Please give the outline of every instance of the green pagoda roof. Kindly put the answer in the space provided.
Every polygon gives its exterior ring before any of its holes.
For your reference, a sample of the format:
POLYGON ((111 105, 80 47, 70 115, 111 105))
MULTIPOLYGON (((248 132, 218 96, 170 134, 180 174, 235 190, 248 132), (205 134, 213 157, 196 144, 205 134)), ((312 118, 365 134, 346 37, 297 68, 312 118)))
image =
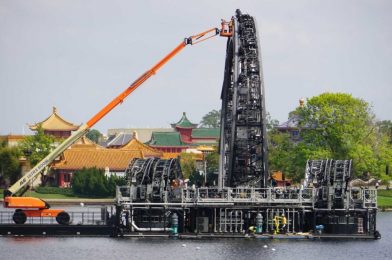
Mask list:
POLYGON ((196 128, 197 126, 197 124, 195 124, 189 121, 190 120, 186 117, 186 113, 184 112, 183 111, 183 115, 181 119, 176 123, 171 124, 172 127, 175 128, 196 128))
POLYGON ((220 128, 194 128, 196 129, 192 129, 192 137, 197 138, 204 138, 208 137, 215 138, 219 138, 220 134, 220 128))
POLYGON ((180 135, 180 133, 176 132, 153 132, 152 135, 151 140, 146 144, 153 146, 187 146, 186 144, 182 142, 180 135))

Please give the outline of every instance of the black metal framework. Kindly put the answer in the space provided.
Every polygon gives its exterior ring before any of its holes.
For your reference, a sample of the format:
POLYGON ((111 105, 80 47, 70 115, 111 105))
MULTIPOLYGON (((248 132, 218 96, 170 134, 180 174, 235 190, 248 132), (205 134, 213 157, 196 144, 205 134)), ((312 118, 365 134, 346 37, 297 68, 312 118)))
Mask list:
POLYGON ((173 187, 177 186, 173 182, 183 178, 178 159, 170 159, 166 160, 157 158, 150 158, 148 159, 133 159, 126 170, 126 177, 128 181, 128 184, 134 186, 136 189, 135 199, 141 201, 161 202, 165 200, 164 196, 171 195, 173 187))
POLYGON ((234 27, 233 35, 228 39, 227 46, 224 79, 221 96, 222 102, 220 150, 220 167, 218 185, 220 188, 227 187, 250 186, 263 188, 267 186, 268 173, 267 160, 267 147, 265 121, 265 113, 264 88, 259 39, 255 21, 253 17, 247 14, 242 14, 238 9, 236 15, 233 19, 234 27))

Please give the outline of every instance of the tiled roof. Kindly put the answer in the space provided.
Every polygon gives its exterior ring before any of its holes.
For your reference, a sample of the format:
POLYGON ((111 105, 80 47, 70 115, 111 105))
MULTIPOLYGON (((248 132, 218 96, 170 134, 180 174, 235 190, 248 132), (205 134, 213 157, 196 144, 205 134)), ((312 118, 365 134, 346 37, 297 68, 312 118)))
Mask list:
POLYGON ((299 120, 299 116, 295 115, 292 116, 288 119, 289 120, 281 124, 276 127, 278 129, 285 129, 298 128, 299 120))
POLYGON ((160 158, 163 159, 167 159, 178 158, 178 155, 179 157, 181 153, 170 153, 164 152, 162 157, 160 158))
POLYGON ((52 169, 73 170, 78 170, 78 169, 94 167, 103 169, 107 167, 111 170, 116 171, 124 171, 132 159, 136 158, 155 157, 162 157, 162 152, 139 142, 137 139, 133 139, 125 146, 120 149, 108 149, 98 145, 93 142, 86 137, 82 137, 68 149, 64 151, 60 161, 56 162, 52 165, 52 169))
POLYGON ((52 165, 52 169, 72 170, 76 170, 84 168, 89 168, 94 167, 104 169, 107 167, 113 171, 124 171, 128 166, 131 160, 135 158, 144 158, 142 151, 129 150, 113 149, 77 148, 71 148, 64 151, 62 160, 52 165))
POLYGON ((85 136, 83 136, 73 144, 70 148, 70 149, 81 148, 90 148, 101 149, 105 149, 105 148, 95 143, 85 136))
POLYGON ((78 129, 80 127, 77 125, 75 125, 67 121, 60 116, 57 111, 57 108, 53 107, 53 113, 47 118, 41 122, 37 123, 33 125, 29 125, 30 129, 33 130, 37 130, 39 125, 45 130, 52 131, 74 131, 78 129))
POLYGON ((187 113, 183 112, 183 115, 181 119, 176 123, 171 124, 172 127, 174 128, 178 127, 176 128, 196 128, 197 126, 197 124, 191 123, 187 117, 186 118, 186 114, 187 113))
POLYGON ((126 133, 121 133, 116 136, 110 141, 107 143, 107 147, 121 147, 128 143, 132 138, 132 134, 126 133))
POLYGON ((182 146, 187 146, 186 144, 182 142, 180 135, 180 133, 176 132, 153 132, 152 135, 151 140, 146 144, 153 146, 177 146, 175 147, 182 146))
POLYGON ((116 136, 122 133, 127 134, 133 134, 135 131, 137 134, 137 138, 140 142, 145 143, 151 140, 152 132, 173 132, 176 130, 172 128, 120 128, 118 129, 108 129, 108 131, 107 135, 108 135, 110 140, 116 136))
POLYGON ((220 134, 220 128, 196 128, 192 129, 192 138, 219 138, 220 134))
POLYGON ((142 143, 135 138, 134 138, 129 142, 119 150, 138 150, 142 151, 144 156, 147 157, 160 157, 162 156, 162 152, 147 145, 142 143))

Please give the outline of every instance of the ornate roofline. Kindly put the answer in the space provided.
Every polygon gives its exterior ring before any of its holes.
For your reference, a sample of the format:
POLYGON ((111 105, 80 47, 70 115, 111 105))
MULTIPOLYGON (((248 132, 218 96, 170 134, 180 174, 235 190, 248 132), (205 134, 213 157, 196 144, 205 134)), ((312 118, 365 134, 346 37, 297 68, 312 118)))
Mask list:
POLYGON ((56 107, 53 107, 53 110, 51 115, 44 120, 35 124, 31 125, 28 124, 29 128, 34 131, 38 129, 39 125, 41 125, 44 130, 49 131, 73 131, 77 130, 80 126, 81 125, 75 125, 72 123, 66 120, 58 114, 58 111, 56 107), (46 124, 63 124, 59 128, 55 128, 47 126, 44 125, 46 124), (65 128, 60 128, 63 127, 65 128))

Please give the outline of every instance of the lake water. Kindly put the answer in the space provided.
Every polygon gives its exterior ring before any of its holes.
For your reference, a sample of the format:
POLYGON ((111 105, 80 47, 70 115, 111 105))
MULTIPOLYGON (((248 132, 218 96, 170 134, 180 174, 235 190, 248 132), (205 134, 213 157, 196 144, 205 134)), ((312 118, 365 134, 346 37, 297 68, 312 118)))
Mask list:
POLYGON ((378 229, 382 235, 382 240, 362 240, 356 241, 352 240, 342 241, 304 241, 225 239, 176 240, 165 238, 119 238, 97 237, 0 237, 0 259, 14 260, 19 259, 95 259, 204 259, 350 259, 354 260, 361 259, 392 259, 392 213, 386 213, 380 212, 378 216, 378 229))

